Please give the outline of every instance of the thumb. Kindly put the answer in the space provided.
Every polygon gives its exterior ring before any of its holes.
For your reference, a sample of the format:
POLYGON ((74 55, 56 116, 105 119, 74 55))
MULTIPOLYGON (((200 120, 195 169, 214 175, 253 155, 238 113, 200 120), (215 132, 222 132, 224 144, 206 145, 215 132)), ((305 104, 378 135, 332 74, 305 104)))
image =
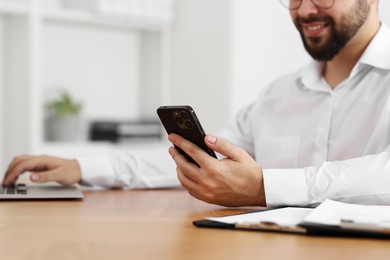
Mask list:
POLYGON ((222 138, 217 138, 216 136, 209 134, 208 133, 205 137, 205 142, 208 147, 217 152, 223 155, 228 158, 232 159, 233 160, 238 160, 240 156, 241 152, 242 149, 228 142, 222 138))
POLYGON ((30 178, 32 182, 40 183, 52 181, 60 181, 60 175, 57 170, 49 170, 51 171, 47 171, 33 172, 31 173, 30 178))

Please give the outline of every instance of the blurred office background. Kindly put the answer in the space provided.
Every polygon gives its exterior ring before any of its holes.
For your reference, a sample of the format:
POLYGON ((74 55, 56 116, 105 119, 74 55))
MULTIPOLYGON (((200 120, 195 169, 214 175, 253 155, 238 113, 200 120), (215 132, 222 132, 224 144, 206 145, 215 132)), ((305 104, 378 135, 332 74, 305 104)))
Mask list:
MULTIPOLYGON (((51 154, 68 157, 116 149, 137 149, 161 144, 166 138, 157 120, 156 110, 159 105, 189 104, 195 109, 207 132, 216 132, 224 126, 242 106, 255 99, 260 89, 279 75, 296 69, 311 60, 303 48, 299 36, 290 20, 288 11, 281 6, 277 0, 266 1, 252 0, 0 0, 0 177, 11 159, 17 154, 51 154), (67 105, 69 95, 76 105, 74 117, 66 123, 53 120, 53 112, 48 107, 49 102, 55 110, 67 105), (52 136, 60 131, 63 136, 52 136)), ((380 12, 383 20, 390 25, 390 1, 380 1, 380 12)))

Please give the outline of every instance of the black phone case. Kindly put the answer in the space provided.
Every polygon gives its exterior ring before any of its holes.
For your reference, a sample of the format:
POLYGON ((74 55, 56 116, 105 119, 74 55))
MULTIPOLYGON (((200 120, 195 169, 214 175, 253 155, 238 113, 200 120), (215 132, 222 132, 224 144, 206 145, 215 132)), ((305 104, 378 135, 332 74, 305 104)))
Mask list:
MULTIPOLYGON (((168 134, 173 133, 177 134, 188 140, 192 142, 205 151, 211 156, 217 158, 214 151, 207 147, 207 146, 204 142, 205 133, 193 109, 189 106, 162 106, 157 109, 157 113, 164 127, 168 134), (184 115, 188 115, 188 118, 183 118, 184 115), (181 123, 180 117, 183 121, 181 123)), ((187 158, 191 162, 198 164, 181 149, 175 146, 177 150, 187 158)))

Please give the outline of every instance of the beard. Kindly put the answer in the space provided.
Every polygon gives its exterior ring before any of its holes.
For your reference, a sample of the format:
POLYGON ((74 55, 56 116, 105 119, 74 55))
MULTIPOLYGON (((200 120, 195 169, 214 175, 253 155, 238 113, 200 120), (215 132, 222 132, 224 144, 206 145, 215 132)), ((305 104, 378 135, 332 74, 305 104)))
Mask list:
POLYGON ((364 0, 359 0, 352 10, 340 18, 340 22, 337 24, 333 18, 328 16, 313 16, 306 18, 300 17, 296 18, 294 22, 299 32, 306 50, 312 57, 314 59, 318 61, 330 61, 338 54, 358 31, 367 19, 370 11, 370 5, 364 0), (306 37, 303 31, 303 27, 305 23, 312 23, 315 22, 323 22, 327 25, 329 32, 329 36, 315 37, 306 37), (325 39, 322 37, 328 37, 325 39))

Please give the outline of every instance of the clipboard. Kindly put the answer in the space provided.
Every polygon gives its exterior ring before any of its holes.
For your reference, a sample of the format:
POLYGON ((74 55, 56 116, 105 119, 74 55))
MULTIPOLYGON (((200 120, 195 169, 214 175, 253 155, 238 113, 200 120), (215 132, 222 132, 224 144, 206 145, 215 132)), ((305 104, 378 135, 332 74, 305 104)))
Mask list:
POLYGON ((356 237, 363 238, 373 238, 390 239, 390 206, 367 206, 343 203, 330 200, 327 200, 316 208, 306 208, 288 207, 241 214, 216 218, 209 218, 193 221, 194 226, 201 228, 215 228, 237 230, 244 230, 285 233, 314 236, 356 237))
POLYGON ((251 230, 255 231, 276 232, 289 233, 302 234, 306 234, 307 232, 306 228, 297 226, 293 227, 285 226, 281 226, 271 222, 261 222, 257 224, 249 223, 251 224, 239 223, 235 224, 219 223, 221 222, 205 219, 203 220, 193 221, 193 224, 198 227, 205 228, 215 228, 228 229, 251 230))
POLYGON ((374 227, 373 229, 360 228, 361 224, 356 224, 353 226, 348 227, 341 225, 342 226, 336 225, 327 225, 312 223, 303 223, 299 225, 305 229, 308 235, 319 236, 326 236, 349 237, 372 238, 390 239, 390 229, 378 229, 374 227))

